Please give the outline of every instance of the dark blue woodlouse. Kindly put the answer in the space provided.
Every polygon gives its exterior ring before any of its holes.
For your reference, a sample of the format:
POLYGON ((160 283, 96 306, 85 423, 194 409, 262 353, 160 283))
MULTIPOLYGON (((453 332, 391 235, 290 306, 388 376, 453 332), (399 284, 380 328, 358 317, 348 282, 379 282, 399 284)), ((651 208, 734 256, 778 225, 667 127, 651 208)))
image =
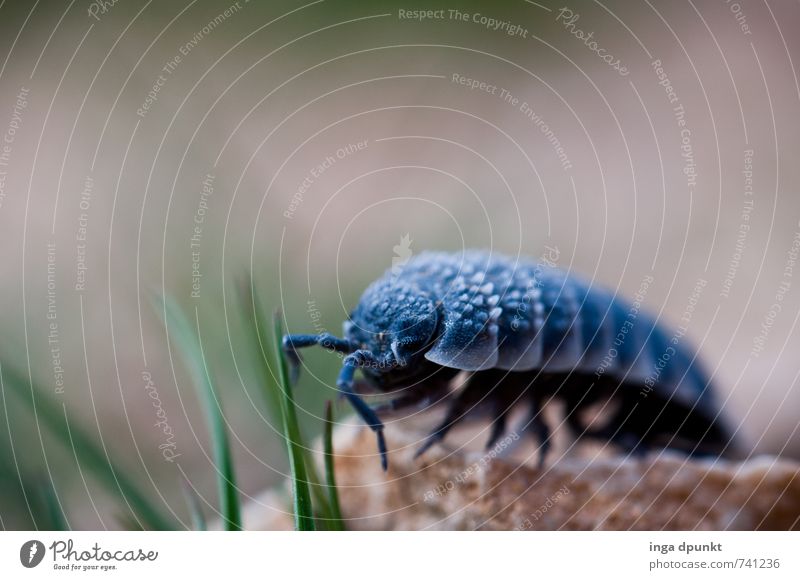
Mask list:
POLYGON ((444 420, 436 427, 418 451, 418 455, 443 438, 450 428, 472 411, 487 410, 493 419, 489 447, 504 434, 509 410, 519 401, 528 401, 530 414, 525 426, 539 438, 541 465, 549 449, 550 431, 540 411, 543 403, 553 397, 565 403, 565 422, 577 436, 599 438, 617 444, 630 453, 653 447, 669 447, 692 453, 722 455, 732 448, 730 432, 724 425, 707 378, 678 335, 669 335, 639 307, 552 266, 476 250, 458 253, 422 252, 399 269, 395 268, 369 286, 344 325, 343 339, 328 334, 284 336, 282 344, 296 371, 300 361, 295 349, 317 345, 345 354, 336 387, 377 435, 383 468, 388 467, 380 411, 427 405, 448 396, 451 381, 461 370, 471 373, 463 389, 453 395, 444 420), (614 408, 604 427, 586 426, 582 412, 602 401, 614 408), (367 405, 359 393, 365 386, 382 393, 400 393, 380 409, 367 405), (354 381, 356 369, 361 369, 366 381, 354 381))

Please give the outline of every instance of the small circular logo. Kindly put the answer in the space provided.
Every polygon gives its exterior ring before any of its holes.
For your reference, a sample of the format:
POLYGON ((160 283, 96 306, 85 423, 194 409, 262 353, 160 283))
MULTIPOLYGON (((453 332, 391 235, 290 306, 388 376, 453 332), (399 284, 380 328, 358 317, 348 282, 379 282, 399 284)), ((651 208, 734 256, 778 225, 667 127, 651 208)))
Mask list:
POLYGON ((35 540, 30 540, 23 544, 20 550, 20 560, 23 566, 27 568, 33 568, 40 564, 45 555, 45 546, 41 541, 35 540))

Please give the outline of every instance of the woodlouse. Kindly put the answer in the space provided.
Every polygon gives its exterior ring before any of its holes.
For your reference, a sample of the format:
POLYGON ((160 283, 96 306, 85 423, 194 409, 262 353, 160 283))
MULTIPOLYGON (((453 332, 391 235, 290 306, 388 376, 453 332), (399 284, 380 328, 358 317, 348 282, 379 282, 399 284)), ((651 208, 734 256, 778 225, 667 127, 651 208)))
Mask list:
POLYGON ((694 354, 639 307, 554 266, 481 251, 453 253, 425 252, 413 257, 399 269, 391 269, 367 288, 344 326, 343 339, 328 334, 286 335, 282 344, 296 370, 300 361, 295 349, 317 345, 345 354, 336 387, 376 434, 383 467, 388 463, 380 411, 427 405, 448 396, 451 381, 461 370, 471 373, 463 389, 453 395, 445 417, 419 449, 418 455, 445 436, 449 429, 474 410, 487 410, 493 419, 489 447, 505 433, 509 410, 522 400, 530 405, 526 427, 539 439, 541 464, 550 446, 550 430, 541 413, 542 403, 553 397, 565 403, 565 422, 576 435, 610 441, 633 453, 655 446, 675 448, 691 453, 723 454, 732 448, 730 432, 723 423, 711 387, 694 354), (362 370, 365 385, 381 393, 401 393, 380 409, 368 406, 359 393, 363 385, 353 379, 357 368, 362 370), (583 411, 602 401, 613 403, 613 412, 603 428, 589 427, 582 419, 583 411))

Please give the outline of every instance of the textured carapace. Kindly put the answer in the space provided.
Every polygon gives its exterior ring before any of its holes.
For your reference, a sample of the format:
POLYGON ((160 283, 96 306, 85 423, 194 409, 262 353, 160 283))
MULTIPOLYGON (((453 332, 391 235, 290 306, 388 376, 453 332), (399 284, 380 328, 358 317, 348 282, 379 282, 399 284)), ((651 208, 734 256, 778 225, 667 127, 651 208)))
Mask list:
POLYGON ((455 253, 426 252, 391 270, 368 287, 344 326, 344 339, 326 335, 286 335, 283 346, 296 364, 299 360, 294 349, 317 344, 347 354, 337 385, 367 424, 376 432, 384 466, 387 462, 382 423, 375 410, 364 403, 354 385, 354 371, 360 367, 368 385, 381 392, 402 391, 402 395, 382 408, 391 409, 424 404, 452 395, 446 419, 431 434, 419 452, 442 439, 449 429, 470 412, 487 409, 494 421, 489 445, 504 433, 509 407, 521 400, 528 401, 530 412, 525 428, 540 438, 542 462, 549 444, 549 430, 542 417, 541 404, 552 396, 566 402, 566 421, 578 435, 608 439, 630 450, 642 450, 652 445, 673 447, 691 452, 724 453, 731 440, 723 425, 709 385, 693 354, 686 349, 682 335, 666 333, 636 302, 630 303, 553 266, 481 251, 455 253), (603 400, 615 403, 613 415, 602 429, 588 429, 580 417, 589 406, 603 400), (448 394, 449 383, 460 370, 472 373, 459 394, 448 394))

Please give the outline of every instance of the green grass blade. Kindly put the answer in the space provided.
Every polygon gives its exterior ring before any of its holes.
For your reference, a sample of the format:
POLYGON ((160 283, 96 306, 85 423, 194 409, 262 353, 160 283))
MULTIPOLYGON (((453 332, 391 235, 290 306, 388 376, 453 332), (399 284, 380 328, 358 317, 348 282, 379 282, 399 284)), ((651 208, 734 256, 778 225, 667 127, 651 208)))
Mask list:
POLYGON ((197 493, 188 480, 183 480, 183 491, 192 520, 192 526, 195 531, 207 531, 207 524, 200 500, 197 493))
POLYGON ((285 428, 283 422, 283 417, 281 403, 281 391, 275 379, 270 363, 270 350, 268 346, 267 331, 267 326, 258 300, 252 289, 252 279, 248 277, 239 283, 239 297, 245 325, 250 333, 251 343, 257 347, 258 368, 260 391, 263 397, 267 413, 279 432, 284 434, 285 428), (254 316, 247 316, 247 311, 252 311, 254 316))
POLYGON ((55 489, 49 481, 43 479, 38 483, 39 493, 47 515, 48 524, 45 529, 52 531, 69 531, 70 529, 60 502, 57 496, 55 489))
POLYGON ((180 309, 171 299, 165 297, 164 304, 165 323, 168 329, 172 329, 173 340, 181 352, 203 405, 211 437, 214 459, 216 466, 221 510, 227 530, 241 530, 241 513, 240 502, 226 426, 221 404, 207 368, 199 332, 199 317, 195 310, 196 326, 193 327, 180 309))
POLYGON ((296 530, 303 531, 315 530, 313 507, 309 487, 308 473, 304 447, 298 423, 292 389, 289 379, 287 365, 281 348, 282 326, 277 312, 274 317, 274 328, 273 339, 274 355, 278 369, 278 381, 281 392, 281 405, 286 442, 292 476, 292 484, 296 530))
POLYGON ((320 477, 317 472, 316 466, 310 449, 306 447, 304 450, 304 457, 311 495, 313 500, 314 512, 318 522, 323 528, 328 529, 329 527, 327 522, 331 520, 332 516, 327 494, 326 487, 321 481, 320 477))
MULTIPOLYGON (((269 347, 270 342, 265 333, 268 327, 261 307, 261 303, 254 291, 252 278, 246 277, 240 285, 240 297, 243 313, 254 312, 252 317, 245 315, 245 325, 250 329, 253 343, 258 346, 257 355, 259 362, 261 391, 269 414, 283 436, 284 441, 288 441, 283 409, 284 391, 281 387, 270 364, 269 347)), ((330 514, 326 494, 302 435, 298 428, 300 446, 304 461, 305 473, 313 500, 314 513, 322 523, 329 518, 330 514)), ((277 361, 282 360, 284 355, 280 347, 280 337, 276 337, 279 353, 277 361)), ((286 445, 291 468, 291 451, 286 445)))
MULTIPOLYGON (((283 390, 275 378, 268 354, 270 340, 263 334, 267 326, 260 301, 254 291, 252 279, 247 277, 240 284, 240 298, 243 312, 253 311, 253 316, 245 316, 245 325, 250 329, 253 343, 258 346, 258 357, 260 361, 260 382, 265 403, 274 422, 282 431, 285 441, 288 437, 283 418, 283 390)), ((300 431, 299 439, 312 501, 317 523, 326 528, 330 528, 329 522, 336 519, 329 502, 329 492, 319 475, 311 452, 305 444, 300 431)), ((278 361, 283 360, 284 356, 280 346, 281 335, 273 337, 278 349, 278 361)), ((291 463, 291 451, 289 457, 291 463)))
POLYGON ((36 387, 27 379, 12 369, 0 368, 0 376, 2 387, 8 386, 31 411, 37 423, 46 427, 56 439, 71 446, 75 459, 86 468, 113 493, 121 497, 141 525, 153 530, 174 530, 177 526, 172 520, 164 517, 159 509, 154 506, 125 473, 121 468, 112 462, 104 445, 95 444, 95 439, 80 427, 69 420, 67 408, 64 404, 45 394, 43 390, 36 387))
POLYGON ((324 451, 324 457, 326 480, 326 487, 328 495, 330 507, 330 518, 328 522, 328 529, 336 531, 344 530, 344 528, 335 476, 334 463, 333 440, 333 411, 331 401, 327 401, 325 407, 324 451))
POLYGON ((114 515, 114 519, 118 524, 121 529, 125 531, 143 531, 143 529, 139 521, 138 521, 128 513, 118 513, 114 515))

